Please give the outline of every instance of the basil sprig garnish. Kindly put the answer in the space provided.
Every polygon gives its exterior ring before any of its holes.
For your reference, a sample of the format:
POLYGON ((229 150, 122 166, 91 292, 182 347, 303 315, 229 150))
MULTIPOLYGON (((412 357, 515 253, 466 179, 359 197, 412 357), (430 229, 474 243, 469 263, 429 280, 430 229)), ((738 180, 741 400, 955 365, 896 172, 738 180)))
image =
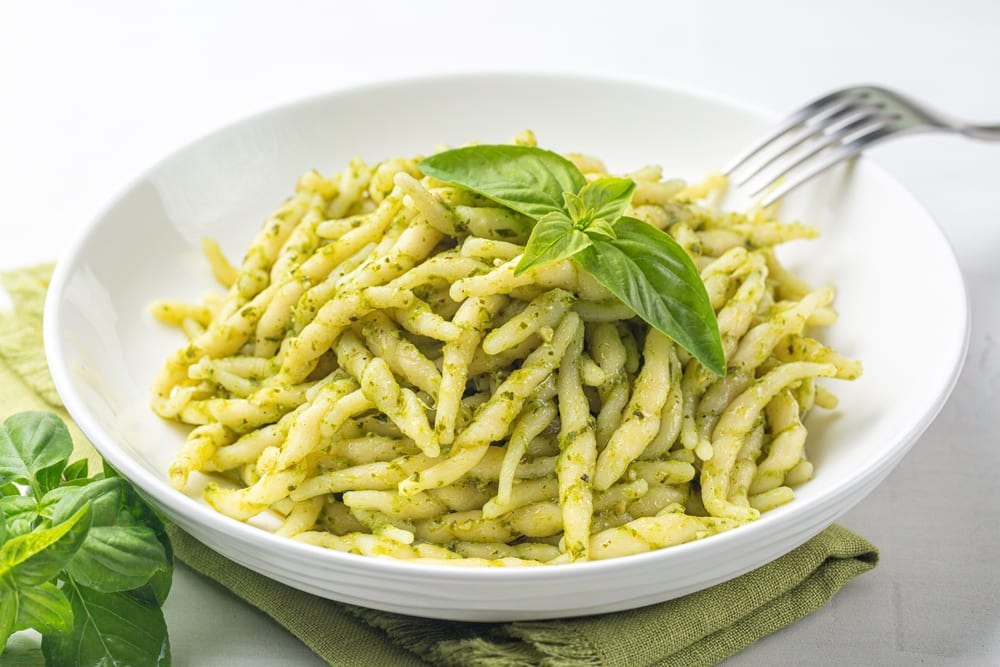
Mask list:
POLYGON ((640 220, 623 215, 631 200, 636 184, 628 178, 606 177, 589 182, 574 164, 558 154, 541 148, 512 145, 476 145, 440 152, 420 161, 420 171, 442 182, 463 187, 533 219, 535 223, 515 273, 520 274, 533 267, 570 257, 647 323, 671 338, 717 375, 725 375, 725 361, 716 317, 698 270, 684 249, 671 236, 640 220))

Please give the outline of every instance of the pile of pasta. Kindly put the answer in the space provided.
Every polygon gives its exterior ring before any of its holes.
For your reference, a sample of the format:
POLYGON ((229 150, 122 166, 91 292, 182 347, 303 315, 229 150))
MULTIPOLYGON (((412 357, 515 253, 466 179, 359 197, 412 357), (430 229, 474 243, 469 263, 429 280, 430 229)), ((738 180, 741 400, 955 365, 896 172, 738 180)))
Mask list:
MULTIPOLYGON (((638 183, 628 214, 666 231, 687 250, 699 269, 717 316, 729 370, 719 378, 667 337, 649 326, 569 259, 513 274, 531 229, 531 220, 471 193, 422 176, 415 157, 372 164, 356 159, 332 177, 309 171, 256 234, 240 266, 234 267, 210 239, 203 248, 221 286, 198 304, 163 299, 151 307, 158 319, 181 327, 188 341, 167 358, 154 382, 151 407, 162 417, 193 426, 168 473, 173 486, 186 490, 194 473, 209 475, 202 497, 216 510, 238 520, 277 516, 276 533, 302 542, 364 555, 472 565, 550 564, 602 559, 658 549, 732 529, 793 498, 792 487, 811 478, 803 418, 813 407, 834 408, 836 399, 817 378, 856 379, 862 368, 810 335, 811 328, 835 321, 832 287, 812 289, 777 261, 775 245, 818 235, 813 227, 779 221, 770 209, 723 213, 716 204, 726 184, 719 176, 691 186, 647 166, 625 175, 638 183)), ((567 155, 589 179, 607 175, 602 161, 586 155, 567 155)), ((534 146, 534 135, 525 131, 512 142, 534 146)))

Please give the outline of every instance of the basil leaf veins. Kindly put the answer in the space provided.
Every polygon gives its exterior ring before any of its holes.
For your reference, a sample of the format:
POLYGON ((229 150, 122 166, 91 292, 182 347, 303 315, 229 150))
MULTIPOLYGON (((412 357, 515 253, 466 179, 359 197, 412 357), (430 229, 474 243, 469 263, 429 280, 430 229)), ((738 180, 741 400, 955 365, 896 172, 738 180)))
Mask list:
POLYGON ((419 166, 423 173, 443 182, 460 185, 536 220, 551 212, 564 212, 564 192, 578 193, 586 183, 585 178, 571 161, 553 152, 531 147, 512 145, 482 145, 463 147, 435 154, 422 160, 419 166))

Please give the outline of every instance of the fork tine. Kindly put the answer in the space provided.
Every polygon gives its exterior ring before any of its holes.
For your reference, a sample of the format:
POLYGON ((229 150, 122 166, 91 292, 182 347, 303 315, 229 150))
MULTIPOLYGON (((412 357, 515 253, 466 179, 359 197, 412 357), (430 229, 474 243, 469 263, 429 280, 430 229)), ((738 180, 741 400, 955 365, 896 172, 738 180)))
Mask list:
MULTIPOLYGON (((813 157, 834 145, 842 142, 846 139, 861 141, 873 133, 885 127, 891 122, 891 118, 877 115, 873 116, 863 114, 856 119, 825 134, 804 152, 796 156, 790 161, 780 165, 779 172, 773 176, 759 179, 759 184, 747 189, 752 196, 757 195, 780 178, 782 174, 788 174, 813 157)), ((766 167, 775 165, 773 160, 786 155, 789 151, 784 151, 759 169, 752 175, 737 182, 737 185, 744 185, 750 181, 752 177, 765 171, 766 167)))
MULTIPOLYGON (((784 144, 759 161, 756 167, 750 167, 749 171, 733 179, 735 185, 741 186, 753 180, 756 176, 787 156, 810 139, 831 131, 837 132, 842 128, 866 119, 871 114, 877 113, 880 108, 878 105, 859 105, 860 99, 845 99, 835 107, 831 107, 824 115, 817 114, 799 124, 799 128, 790 130, 785 133, 788 138, 784 144)), ((773 143, 778 143, 776 139, 773 143)))
POLYGON ((728 175, 759 153, 763 149, 790 130, 802 124, 810 118, 820 118, 838 111, 851 102, 856 98, 848 91, 836 91, 820 97, 805 105, 795 112, 788 116, 767 135, 762 137, 736 156, 722 169, 722 173, 728 175))
POLYGON ((761 200, 760 205, 765 207, 771 205, 790 191, 820 174, 840 162, 853 157, 872 144, 893 134, 891 129, 883 125, 882 127, 870 133, 843 144, 831 151, 827 155, 796 175, 783 182, 761 200))

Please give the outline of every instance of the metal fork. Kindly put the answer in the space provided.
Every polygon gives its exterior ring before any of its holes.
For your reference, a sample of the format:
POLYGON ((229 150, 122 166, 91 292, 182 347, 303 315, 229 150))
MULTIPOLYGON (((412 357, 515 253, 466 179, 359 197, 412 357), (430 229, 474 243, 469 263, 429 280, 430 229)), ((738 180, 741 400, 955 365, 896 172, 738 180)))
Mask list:
POLYGON ((958 120, 932 110, 898 93, 879 86, 862 85, 844 88, 819 97, 785 118, 775 129, 733 158, 722 170, 738 188, 756 181, 746 189, 753 198, 767 191, 760 204, 766 206, 838 163, 885 139, 921 132, 934 131, 956 132, 972 138, 1000 142, 1000 125, 977 125, 958 120))

